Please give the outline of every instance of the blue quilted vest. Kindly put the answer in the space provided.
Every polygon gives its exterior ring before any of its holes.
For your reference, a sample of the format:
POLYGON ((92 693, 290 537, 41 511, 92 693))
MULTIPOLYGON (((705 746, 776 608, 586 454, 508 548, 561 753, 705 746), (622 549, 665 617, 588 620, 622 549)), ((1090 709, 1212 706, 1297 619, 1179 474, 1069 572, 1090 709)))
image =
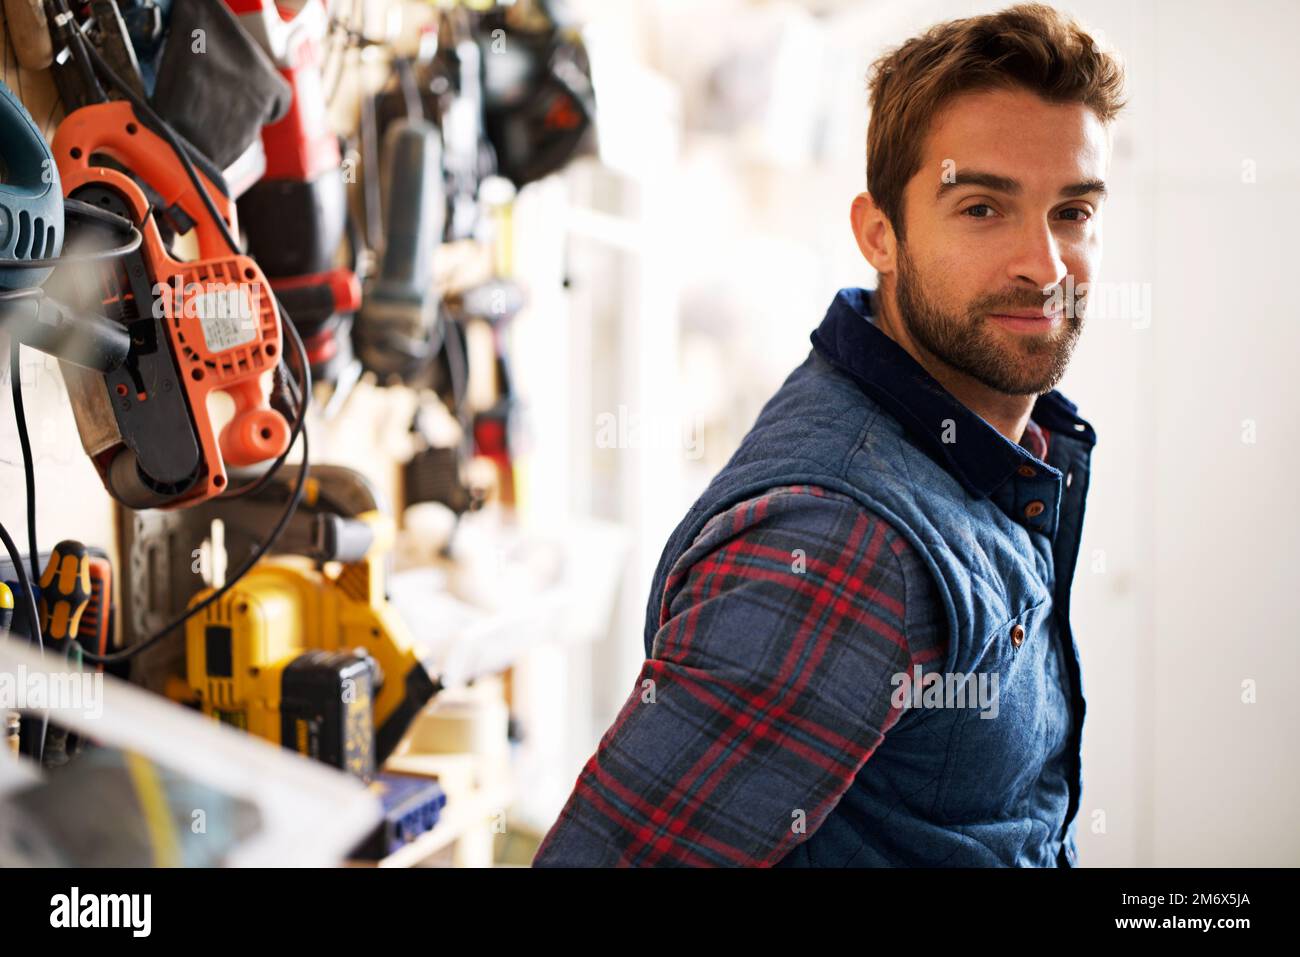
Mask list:
POLYGON ((1037 399, 1032 419, 1051 434, 1046 462, 1009 440, 960 403, 873 322, 874 292, 846 288, 839 292, 812 339, 813 350, 764 407, 750 433, 672 534, 655 573, 644 632, 647 655, 652 655, 667 573, 712 516, 775 485, 814 484, 845 493, 887 521, 917 549, 932 574, 950 627, 945 673, 998 675, 998 716, 982 717, 978 707, 907 708, 822 825, 781 862, 780 866, 1075 866, 1074 826, 1081 793, 1080 744, 1085 708, 1077 649, 1069 623, 1069 604, 1095 435, 1070 402, 1054 390, 1037 399))

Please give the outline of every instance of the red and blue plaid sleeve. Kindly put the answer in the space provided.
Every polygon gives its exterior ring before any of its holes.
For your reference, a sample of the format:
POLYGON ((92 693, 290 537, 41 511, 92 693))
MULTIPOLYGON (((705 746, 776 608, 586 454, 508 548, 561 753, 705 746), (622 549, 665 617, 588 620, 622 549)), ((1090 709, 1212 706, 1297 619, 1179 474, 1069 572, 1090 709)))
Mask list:
POLYGON ((578 777, 574 790, 534 858, 534 866, 769 866, 816 831, 902 712, 891 704, 894 675, 943 659, 945 635, 928 607, 918 620, 908 602, 929 604, 928 575, 915 552, 888 524, 847 497, 816 487, 776 488, 714 517, 675 565, 669 577, 651 658, 646 660, 631 694, 578 777))

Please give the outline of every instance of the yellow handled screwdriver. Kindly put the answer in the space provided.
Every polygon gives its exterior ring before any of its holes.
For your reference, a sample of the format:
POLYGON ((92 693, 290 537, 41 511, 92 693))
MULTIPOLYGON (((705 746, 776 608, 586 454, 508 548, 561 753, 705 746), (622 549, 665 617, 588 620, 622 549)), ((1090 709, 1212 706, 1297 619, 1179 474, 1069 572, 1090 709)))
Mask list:
MULTIPOLYGON (((41 622, 41 632, 50 647, 57 651, 66 651, 76 638, 82 615, 92 597, 89 556, 86 547, 76 540, 63 540, 55 546, 40 579, 40 598, 38 610, 41 622)), ((45 767, 60 767, 69 761, 67 729, 50 726, 45 733, 44 762, 45 767)))
POLYGON ((81 617, 92 596, 89 557, 86 546, 74 540, 63 540, 55 546, 39 581, 40 588, 39 615, 42 636, 57 650, 66 649, 68 641, 76 637, 81 617))
POLYGON ((6 583, 0 580, 0 632, 7 632, 11 626, 14 610, 14 599, 13 592, 6 583))
MULTIPOLYGON (((14 611, 14 598, 12 590, 4 582, 0 582, 0 638, 7 637, 7 633, 11 625, 14 611)), ((7 711, 0 713, 4 720, 3 739, 7 748, 16 756, 19 752, 19 716, 17 712, 7 711)))

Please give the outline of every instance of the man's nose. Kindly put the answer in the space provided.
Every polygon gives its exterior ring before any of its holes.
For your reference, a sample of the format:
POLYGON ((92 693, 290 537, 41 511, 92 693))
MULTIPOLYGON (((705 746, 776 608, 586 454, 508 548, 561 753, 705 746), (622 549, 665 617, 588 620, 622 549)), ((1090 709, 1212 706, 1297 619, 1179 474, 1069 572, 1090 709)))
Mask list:
POLYGON ((1008 265, 1009 277, 1018 284, 1031 284, 1040 291, 1053 288, 1065 278, 1067 269, 1061 256, 1059 246, 1049 224, 1045 221, 1028 221, 1019 231, 1014 240, 1013 256, 1008 265))

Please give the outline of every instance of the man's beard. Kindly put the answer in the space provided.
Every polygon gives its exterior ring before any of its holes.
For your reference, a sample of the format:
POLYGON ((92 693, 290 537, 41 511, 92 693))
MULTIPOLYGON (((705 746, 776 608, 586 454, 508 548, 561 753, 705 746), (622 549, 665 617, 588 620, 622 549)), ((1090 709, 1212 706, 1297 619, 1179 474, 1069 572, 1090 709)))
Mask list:
POLYGON ((925 295, 923 278, 918 276, 900 243, 895 293, 901 321, 916 343, 945 364, 996 391, 1008 395, 1039 395, 1051 390, 1062 378, 1082 329, 1085 303, 1081 297, 1061 304, 1064 325, 1049 335, 1012 335, 1009 342, 992 327, 988 315, 1003 310, 1044 309, 1049 297, 1031 290, 979 298, 968 305, 965 315, 955 316, 941 309, 925 295))

